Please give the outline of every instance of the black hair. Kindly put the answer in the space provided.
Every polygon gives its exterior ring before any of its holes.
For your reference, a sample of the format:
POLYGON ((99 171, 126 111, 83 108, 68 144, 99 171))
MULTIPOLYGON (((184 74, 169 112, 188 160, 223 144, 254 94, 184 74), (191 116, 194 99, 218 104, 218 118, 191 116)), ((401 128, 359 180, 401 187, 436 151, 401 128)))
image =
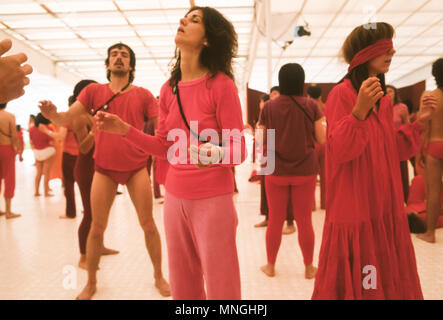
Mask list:
POLYGON ((301 65, 296 63, 289 63, 282 66, 279 72, 279 82, 280 94, 285 95, 294 95, 301 96, 303 95, 303 91, 305 79, 305 73, 301 65))
POLYGON ((19 132, 21 131, 21 125, 16 125, 16 131, 19 132))
MULTIPOLYGON (((112 50, 116 48, 121 49, 124 47, 128 50, 130 57, 130 65, 133 69, 129 71, 129 82, 132 83, 134 79, 134 76, 136 61, 135 53, 134 52, 129 46, 125 44, 120 42, 111 46, 107 49, 107 57, 105 61, 105 64, 107 68, 109 64, 109 62, 110 54, 112 50)), ((111 74, 110 70, 107 70, 107 78, 110 82, 110 74, 111 74)))
MULTIPOLYGON (((205 36, 209 46, 204 46, 199 57, 199 62, 208 69, 212 78, 219 72, 223 72, 234 81, 233 63, 233 59, 237 54, 238 45, 237 34, 231 22, 224 17, 220 12, 213 8, 209 7, 204 7, 194 6, 188 10, 187 14, 196 10, 200 10, 203 15, 202 20, 205 30, 205 36)), ((176 48, 172 64, 173 64, 171 74, 169 81, 170 86, 173 87, 181 80, 181 68, 180 70, 181 57, 180 50, 176 48)))
POLYGON ((0 110, 5 109, 7 105, 7 103, 2 103, 4 104, 0 104, 0 110))
POLYGON ((432 68, 432 74, 434 77, 438 88, 443 88, 443 58, 439 58, 433 63, 432 68))
POLYGON ((270 89, 270 93, 272 93, 274 91, 278 91, 280 94, 280 90, 279 86, 274 86, 270 89))
POLYGON ((82 80, 78 82, 75 86, 73 90, 73 95, 70 96, 68 100, 69 106, 73 104, 77 99, 78 96, 83 89, 87 86, 92 83, 97 83, 96 81, 87 79, 86 80, 82 80))
POLYGON ((260 98, 261 101, 265 102, 269 100, 270 99, 270 95, 268 94, 263 94, 260 98))
POLYGON ((307 89, 307 93, 310 97, 314 99, 319 99, 317 98, 321 97, 322 91, 320 87, 321 86, 316 86, 310 85, 307 89))
POLYGON ((36 117, 35 118, 34 123, 36 127, 38 127, 40 123, 41 124, 47 125, 51 123, 51 121, 43 116, 41 113, 38 113, 36 117))

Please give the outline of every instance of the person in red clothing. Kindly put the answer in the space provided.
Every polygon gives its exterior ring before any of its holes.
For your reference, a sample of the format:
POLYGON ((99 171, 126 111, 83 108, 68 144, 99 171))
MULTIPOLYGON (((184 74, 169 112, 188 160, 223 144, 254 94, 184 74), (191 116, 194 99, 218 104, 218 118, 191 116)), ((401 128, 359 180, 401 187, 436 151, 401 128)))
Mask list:
POLYGON ((16 154, 19 149, 19 140, 16 129, 15 116, 5 110, 7 103, 0 104, 0 188, 3 180, 4 180, 4 187, 5 211, 0 211, 0 216, 5 215, 6 219, 10 219, 20 217, 20 214, 12 213, 11 208, 11 202, 15 192, 15 158, 16 154))
POLYGON ((443 164, 443 57, 435 61, 432 66, 432 74, 436 80, 437 88, 425 96, 423 100, 431 98, 435 100, 436 104, 436 112, 426 125, 425 142, 424 141, 426 155, 425 160, 425 172, 427 192, 426 205, 427 216, 426 220, 427 228, 426 233, 416 236, 420 239, 430 243, 435 243, 435 228, 438 222, 440 211, 440 195, 442 190, 443 164))
POLYGON ((233 80, 232 62, 237 48, 237 37, 232 23, 216 10, 209 7, 192 7, 181 21, 174 41, 178 47, 175 64, 170 78, 162 87, 160 95, 160 116, 156 137, 148 135, 124 122, 116 115, 103 112, 97 114, 97 127, 101 130, 118 134, 138 148, 162 158, 168 158, 169 166, 165 184, 164 219, 168 253, 172 299, 195 300, 206 299, 241 299, 240 274, 236 244, 237 213, 233 203, 234 181, 231 167, 244 161, 246 156, 246 149, 241 108, 237 90, 233 80))
MULTIPOLYGON (((59 217, 62 218, 72 219, 76 217, 76 209, 74 187, 75 182, 74 175, 74 170, 77 158, 79 152, 78 148, 78 144, 75 138, 74 132, 71 125, 65 126, 66 133, 63 144, 62 167, 63 179, 64 195, 66 200, 66 204, 65 215, 59 217)), ((70 97, 69 102, 69 107, 76 101, 72 101, 70 97)))
MULTIPOLYGON (((90 229, 92 218, 90 196, 92 183, 94 172, 94 161, 93 157, 94 149, 94 136, 93 119, 88 113, 74 119, 72 123, 72 129, 78 144, 79 155, 78 155, 74 170, 74 177, 79 187, 83 206, 83 217, 78 230, 78 234, 80 254, 80 259, 78 265, 81 268, 87 270, 86 257, 86 249, 87 239, 90 229)), ((71 105, 76 101, 78 96, 83 89, 88 85, 96 82, 92 80, 82 80, 74 86, 73 94, 70 98, 71 105)), ((103 244, 102 255, 118 254, 118 250, 108 249, 103 244)))
POLYGON ((24 143, 23 131, 20 125, 16 125, 16 128, 18 136, 19 141, 17 153, 19 156, 19 161, 21 162, 23 161, 24 143))
MULTIPOLYGON (((266 192, 269 208, 269 221, 266 234, 267 264, 260 268, 267 275, 271 277, 275 276, 275 265, 278 252, 281 243, 283 226, 286 217, 289 197, 294 205, 292 210, 299 232, 298 239, 303 255, 305 267, 305 278, 310 279, 315 277, 316 269, 313 265, 314 241, 314 232, 312 224, 312 213, 318 165, 314 141, 323 144, 325 139, 325 133, 323 125, 323 114, 316 103, 311 99, 303 97, 303 90, 305 75, 303 68, 298 64, 292 63, 282 66, 279 72, 279 80, 280 96, 266 103, 261 113, 260 126, 264 131, 263 136, 267 137, 266 130, 275 129, 275 172, 265 176, 266 192)), ((271 146, 266 145, 267 152, 271 151, 271 146)))
POLYGON ((40 196, 39 189, 42 174, 44 177, 44 197, 52 197, 49 186, 50 174, 55 158, 56 149, 53 147, 54 139, 58 137, 58 133, 51 130, 47 127, 51 122, 40 113, 36 116, 34 125, 29 131, 31 146, 33 150, 36 162, 36 168, 37 170, 35 180, 35 196, 40 196))
POLYGON ((423 299, 411 238, 405 213, 399 165, 399 161, 408 159, 419 151, 422 122, 431 117, 436 105, 430 100, 426 101, 416 122, 394 128, 391 102, 386 93, 384 75, 388 70, 395 51, 392 42, 394 31, 392 26, 384 22, 375 24, 375 28, 364 25, 355 28, 348 36, 343 44, 342 51, 345 61, 350 64, 346 76, 329 94, 325 108, 327 123, 326 160, 326 214, 318 267, 312 299, 423 299))
MULTIPOLYGON (((146 166, 148 156, 146 152, 136 149, 122 137, 101 131, 95 134, 95 149, 94 153, 95 169, 91 190, 92 223, 88 236, 86 251, 88 274, 88 282, 77 298, 78 300, 91 299, 97 289, 97 271, 101 255, 103 251, 103 239, 112 205, 119 184, 126 184, 130 196, 138 215, 140 224, 144 232, 146 247, 153 263, 155 284, 161 295, 166 296, 170 295, 169 283, 163 278, 161 252, 161 240, 153 217, 152 198, 150 182, 146 166)), ((156 118, 158 114, 158 105, 153 95, 146 89, 132 85, 134 77, 136 59, 133 50, 125 44, 118 43, 108 48, 106 62, 108 84, 102 84, 92 83, 82 90, 77 99, 67 112, 57 113, 57 108, 49 101, 41 101, 39 106, 43 113, 57 124, 64 125, 70 124, 71 120, 103 109, 118 115, 139 129, 143 128, 145 118, 156 118)))
MULTIPOLYGON (((325 210, 325 189, 326 185, 325 180, 325 144, 321 145, 317 143, 315 145, 316 152, 318 159, 320 170, 319 168, 320 184, 320 209, 325 210)), ((324 104, 322 100, 322 91, 320 87, 312 85, 307 88, 307 93, 308 97, 314 99, 317 104, 322 112, 324 112, 324 104)), ((323 124, 326 125, 326 122, 323 124)))
MULTIPOLYGON (((393 110, 393 115, 394 127, 397 128, 406 123, 410 123, 409 117, 409 113, 408 108, 405 104, 401 102, 398 92, 397 88, 391 85, 386 85, 386 93, 390 98, 393 110)), ((401 172, 402 182, 404 197, 405 202, 407 202, 409 193, 409 175, 408 160, 404 161, 400 161, 400 168, 401 172)))

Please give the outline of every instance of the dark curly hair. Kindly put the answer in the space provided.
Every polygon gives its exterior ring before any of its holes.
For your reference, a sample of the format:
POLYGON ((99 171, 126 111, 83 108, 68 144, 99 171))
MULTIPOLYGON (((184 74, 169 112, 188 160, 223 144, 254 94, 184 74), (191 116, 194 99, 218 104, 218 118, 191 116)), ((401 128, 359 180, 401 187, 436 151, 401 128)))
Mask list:
MULTIPOLYGON (((204 7, 194 6, 186 13, 188 14, 195 10, 200 10, 203 14, 202 18, 205 31, 205 37, 207 38, 208 46, 204 46, 200 54, 199 60, 204 67, 208 68, 212 78, 219 72, 223 72, 234 81, 234 74, 232 65, 233 59, 236 56, 238 47, 237 34, 231 22, 226 19, 220 12, 213 8, 209 7, 204 7)), ((171 63, 173 65, 169 82, 171 87, 175 86, 181 79, 181 72, 180 65, 181 59, 180 50, 176 48, 174 57, 171 63)))
MULTIPOLYGON (((105 61, 105 64, 107 68, 109 64, 109 62, 110 54, 112 50, 116 48, 121 49, 124 47, 128 50, 130 57, 130 65, 133 69, 129 71, 129 82, 132 83, 134 79, 134 75, 136 62, 135 54, 133 50, 127 45, 123 43, 120 42, 111 46, 107 49, 107 57, 105 61)), ((107 70, 107 78, 110 82, 110 74, 111 74, 110 70, 107 70)))
MULTIPOLYGON (((345 60, 348 64, 352 61, 353 57, 361 50, 369 46, 382 39, 391 39, 394 37, 395 31, 393 27, 389 24, 384 22, 377 22, 375 29, 370 28, 366 25, 362 25, 355 28, 347 37, 341 49, 341 53, 345 60)), ((360 65, 351 70, 345 77, 349 79, 357 92, 359 92, 362 82, 369 77, 368 62, 360 65)), ((385 77, 383 73, 376 76, 380 79, 380 83, 384 92, 386 92, 385 77)))
POLYGON ((442 88, 443 88, 443 58, 439 58, 433 63, 432 68, 432 74, 434 77, 436 81, 437 87, 442 88))

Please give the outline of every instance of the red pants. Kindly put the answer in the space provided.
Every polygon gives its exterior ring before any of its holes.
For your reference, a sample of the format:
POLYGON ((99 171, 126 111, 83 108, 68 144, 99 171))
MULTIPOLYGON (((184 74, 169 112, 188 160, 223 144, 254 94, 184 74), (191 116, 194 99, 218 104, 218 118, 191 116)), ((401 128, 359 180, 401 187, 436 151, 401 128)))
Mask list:
POLYGON ((5 186, 4 197, 9 199, 14 197, 15 185, 15 158, 16 154, 14 149, 13 149, 12 145, 0 145, 0 188, 1 186, 1 180, 5 179, 5 186))
POLYGON ((166 191, 164 206, 164 221, 167 245, 171 293, 174 300, 201 300, 205 299, 216 300, 236 300, 241 299, 240 275, 236 244, 236 232, 238 221, 233 201, 233 195, 229 194, 194 200, 177 198, 166 191))
POLYGON ((92 181, 94 173, 94 161, 93 157, 94 149, 93 147, 88 154, 79 154, 75 167, 74 172, 75 180, 78 185, 80 190, 84 213, 83 218, 79 227, 78 231, 79 245, 81 254, 86 254, 86 244, 91 224, 92 218, 91 210, 90 197, 92 181))
POLYGON ((66 216, 72 218, 76 217, 76 209, 74 189, 74 185, 75 181, 74 176, 74 170, 77 158, 77 156, 69 154, 70 153, 63 152, 62 165, 62 169, 64 185, 64 193, 66 200, 66 216))
POLYGON ((312 211, 314 199, 316 180, 316 175, 308 176, 279 176, 267 175, 265 178, 267 196, 269 208, 269 218, 266 236, 266 244, 268 263, 275 264, 278 251, 281 243, 283 226, 285 219, 289 194, 291 194, 291 198, 293 205, 293 215, 298 228, 298 239, 304 259, 304 265, 312 265, 314 248, 314 232, 312 224, 312 211))

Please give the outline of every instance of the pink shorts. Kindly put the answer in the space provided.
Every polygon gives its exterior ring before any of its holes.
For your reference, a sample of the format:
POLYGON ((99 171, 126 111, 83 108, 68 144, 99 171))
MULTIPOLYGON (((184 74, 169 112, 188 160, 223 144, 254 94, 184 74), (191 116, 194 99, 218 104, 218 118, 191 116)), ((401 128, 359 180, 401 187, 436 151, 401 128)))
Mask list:
POLYGON ((131 171, 117 171, 104 169, 95 164, 95 171, 99 172, 100 173, 109 177, 117 183, 120 184, 125 185, 129 180, 135 174, 142 169, 146 169, 147 170, 145 166, 142 167, 131 171))
POLYGON ((441 160, 443 159, 443 141, 434 141, 429 143, 427 150, 427 153, 433 157, 441 160))

